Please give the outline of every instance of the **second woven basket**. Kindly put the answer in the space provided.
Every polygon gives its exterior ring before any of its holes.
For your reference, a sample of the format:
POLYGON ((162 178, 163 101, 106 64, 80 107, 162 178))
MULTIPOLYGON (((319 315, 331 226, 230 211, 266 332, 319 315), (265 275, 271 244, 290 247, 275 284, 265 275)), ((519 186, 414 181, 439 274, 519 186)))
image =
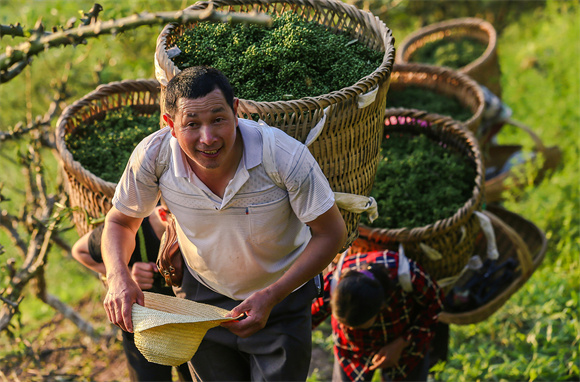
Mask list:
POLYGON ((451 216, 422 227, 378 228, 373 228, 362 225, 359 226, 359 237, 348 250, 353 253, 387 249, 398 250, 399 243, 403 245, 406 256, 420 263, 430 275, 439 282, 444 289, 451 287, 474 254, 475 240, 480 230, 480 224, 475 212, 481 210, 483 200, 484 172, 480 149, 477 140, 457 122, 450 118, 427 113, 422 111, 402 109, 394 109, 386 111, 385 134, 397 131, 413 135, 424 134, 448 149, 459 153, 472 161, 476 170, 476 176, 472 196, 451 216), (436 260, 431 254, 431 249, 441 255, 436 260))

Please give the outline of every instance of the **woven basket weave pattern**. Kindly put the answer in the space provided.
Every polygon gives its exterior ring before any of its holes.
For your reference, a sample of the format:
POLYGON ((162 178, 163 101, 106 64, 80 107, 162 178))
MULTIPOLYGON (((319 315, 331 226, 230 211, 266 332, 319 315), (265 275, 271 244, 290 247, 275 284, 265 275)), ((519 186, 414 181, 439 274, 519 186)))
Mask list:
POLYGON ((405 227, 394 229, 381 228, 359 227, 359 237, 353 244, 350 250, 352 253, 380 249, 398 250, 398 243, 403 244, 406 255, 421 264, 430 275, 437 280, 458 275, 474 253, 475 239, 479 231, 480 227, 474 212, 482 209, 484 172, 481 154, 478 143, 472 134, 464 129, 459 123, 450 118, 427 113, 423 111, 408 109, 388 109, 385 116, 389 124, 385 129, 385 133, 396 131, 403 131, 413 134, 425 134, 446 144, 448 148, 456 151, 473 161, 477 172, 472 196, 454 215, 423 227, 405 227), (438 251, 443 257, 439 260, 431 260, 425 253, 421 247, 421 243, 438 251), (423 126, 418 121, 428 122, 429 126, 423 126))
POLYGON ((56 134, 56 144, 66 176, 65 185, 70 198, 70 205, 79 208, 73 211, 73 220, 79 235, 83 235, 93 228, 87 219, 96 219, 105 215, 111 207, 111 201, 117 184, 105 181, 87 170, 79 162, 74 159, 65 142, 65 136, 73 132, 80 126, 89 124, 93 121, 104 119, 107 112, 130 105, 136 110, 145 114, 152 114, 159 111, 158 97, 159 91, 159 83, 155 80, 127 80, 99 86, 95 90, 66 108, 61 115, 57 123, 56 134))
MULTIPOLYGON (((360 42, 371 48, 384 52, 383 62, 375 71, 351 86, 323 95, 287 101, 262 102, 240 99, 237 116, 248 119, 257 116, 271 126, 279 128, 303 143, 310 131, 323 116, 326 108, 326 123, 322 132, 309 148, 329 181, 333 191, 368 196, 370 192, 378 164, 385 106, 391 71, 394 60, 394 43, 391 32, 376 16, 339 1, 329 0, 312 1, 306 0, 274 1, 222 0, 213 2, 214 9, 220 11, 250 12, 255 9, 261 12, 276 13, 290 11, 338 31, 347 31, 360 42), (373 103, 363 108, 358 107, 358 97, 378 88, 378 92, 373 103)), ((158 36, 156 54, 156 75, 161 85, 161 95, 163 99, 166 82, 180 71, 167 56, 166 49, 172 46, 174 39, 186 28, 193 28, 195 24, 187 25, 169 24, 158 36)), ((340 209, 349 233, 349 238, 343 250, 356 238, 360 215, 340 209)), ((209 2, 198 2, 187 9, 200 10, 209 7, 209 2)))
POLYGON ((464 36, 474 38, 487 45, 485 52, 478 58, 469 64, 457 70, 469 76, 479 83, 487 87, 496 95, 501 98, 501 84, 500 82, 501 74, 497 52, 497 34, 493 26, 488 22, 484 20, 476 18, 460 18, 432 24, 418 30, 404 38, 399 47, 396 56, 396 63, 407 63, 413 54, 427 43, 436 41, 453 36, 464 36))

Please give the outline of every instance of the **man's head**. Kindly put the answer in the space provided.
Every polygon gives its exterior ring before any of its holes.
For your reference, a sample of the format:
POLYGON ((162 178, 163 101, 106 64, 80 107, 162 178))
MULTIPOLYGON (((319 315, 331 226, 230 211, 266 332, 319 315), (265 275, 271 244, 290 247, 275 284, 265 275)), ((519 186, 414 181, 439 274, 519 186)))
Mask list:
POLYGON ((220 71, 214 68, 203 66, 197 66, 185 69, 172 78, 167 85, 165 95, 165 105, 166 111, 170 116, 174 117, 177 110, 177 105, 180 98, 193 99, 202 98, 217 88, 221 91, 228 105, 234 110, 234 92, 226 76, 220 71))
POLYGON ((166 102, 167 111, 163 117, 187 158, 188 163, 196 175, 209 186, 207 182, 222 183, 232 178, 243 155, 243 144, 241 135, 237 131, 238 120, 237 113, 238 100, 233 97, 233 92, 228 80, 221 72, 215 69, 206 67, 195 67, 186 69, 173 78, 167 85, 166 102))

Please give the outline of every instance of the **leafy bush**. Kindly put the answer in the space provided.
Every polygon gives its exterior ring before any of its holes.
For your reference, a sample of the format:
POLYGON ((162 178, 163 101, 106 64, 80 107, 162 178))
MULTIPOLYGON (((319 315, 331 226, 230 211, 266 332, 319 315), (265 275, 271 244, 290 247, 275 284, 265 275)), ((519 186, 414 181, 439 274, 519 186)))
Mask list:
POLYGON ((129 105, 122 108, 108 112, 104 119, 95 121, 91 123, 79 125, 72 134, 68 134, 65 138, 67 146, 73 157, 82 164, 85 169, 104 180, 115 183, 119 180, 134 148, 141 140, 158 129, 160 116, 159 112, 149 115, 138 115, 129 105))
POLYGON ((178 37, 175 44, 182 52, 172 60, 180 69, 198 65, 206 65, 218 68, 228 77, 238 97, 258 101, 274 101, 326 94, 353 85, 365 76, 370 74, 381 64, 383 53, 368 48, 354 40, 346 33, 336 34, 326 27, 315 22, 306 21, 292 12, 286 12, 279 16, 273 16, 273 26, 269 28, 252 25, 237 25, 202 22, 184 31, 183 35, 178 37))
POLYGON ((410 108, 427 111, 433 113, 448 116, 458 121, 466 121, 473 116, 473 113, 461 104, 457 98, 450 96, 446 96, 438 92, 430 90, 426 88, 412 85, 401 89, 390 89, 387 96, 387 108, 410 108))
POLYGON ((388 228, 408 228, 421 227, 452 216, 471 197, 475 181, 476 172, 472 162, 423 135, 412 136, 398 133, 389 135, 383 140, 381 156, 371 195, 377 200, 379 217, 370 224, 364 214, 361 219, 364 223, 373 227, 388 228))
POLYGON ((409 59, 410 62, 415 62, 448 67, 454 69, 458 69, 469 64, 482 56, 485 51, 487 46, 477 39, 464 36, 460 38, 445 38, 429 42, 414 52, 409 59))

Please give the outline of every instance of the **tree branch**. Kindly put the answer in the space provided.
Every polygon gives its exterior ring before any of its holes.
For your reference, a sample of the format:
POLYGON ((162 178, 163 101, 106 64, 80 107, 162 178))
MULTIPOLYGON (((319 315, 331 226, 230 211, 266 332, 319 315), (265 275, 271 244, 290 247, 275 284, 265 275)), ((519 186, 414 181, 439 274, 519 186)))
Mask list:
POLYGON ((29 40, 15 47, 7 46, 5 54, 0 55, 0 82, 5 82, 14 77, 12 71, 16 70, 13 66, 18 63, 25 61, 47 49, 60 46, 84 44, 87 38, 91 38, 107 34, 115 34, 140 27, 172 23, 185 23, 203 20, 215 22, 242 23, 250 23, 266 25, 271 24, 271 17, 265 14, 251 13, 217 12, 210 8, 200 11, 180 11, 151 13, 145 12, 122 18, 105 22, 97 21, 72 29, 59 31, 45 35, 42 25, 36 28, 29 40))

